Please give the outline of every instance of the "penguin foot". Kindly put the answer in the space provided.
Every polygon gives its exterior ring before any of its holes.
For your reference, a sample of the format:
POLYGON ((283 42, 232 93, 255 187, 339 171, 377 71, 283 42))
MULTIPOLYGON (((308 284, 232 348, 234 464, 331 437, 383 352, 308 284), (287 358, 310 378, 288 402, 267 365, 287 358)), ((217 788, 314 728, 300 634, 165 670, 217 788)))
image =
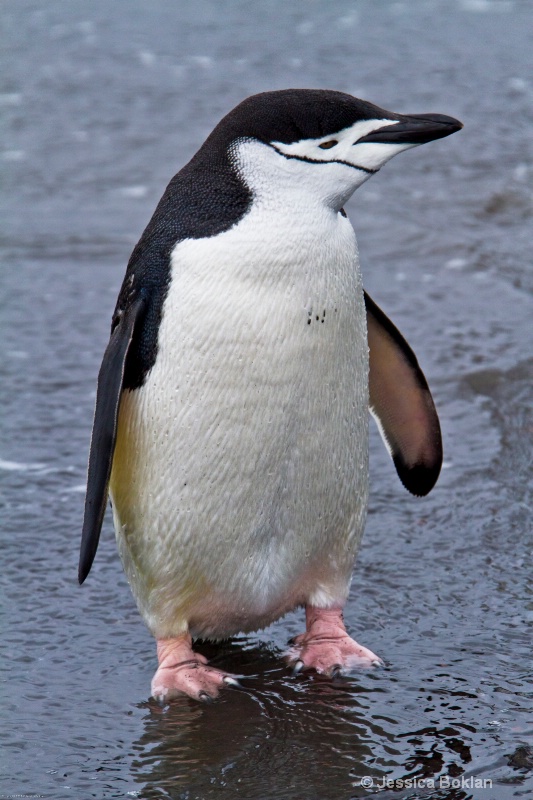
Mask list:
POLYGON ((289 655, 290 662, 293 666, 293 675, 307 669, 314 669, 319 673, 335 677, 352 668, 369 668, 383 665, 382 660, 369 649, 359 644, 349 636, 345 628, 341 608, 326 609, 306 606, 306 632, 296 637, 289 655))
POLYGON ((159 666, 152 680, 151 689, 151 696, 163 703, 180 695, 186 695, 192 698, 208 703, 213 701, 218 695, 221 688, 226 685, 235 686, 240 686, 235 677, 221 670, 208 666, 207 660, 204 656, 193 651, 191 636, 187 633, 179 637, 168 639, 157 640, 157 650, 159 666))

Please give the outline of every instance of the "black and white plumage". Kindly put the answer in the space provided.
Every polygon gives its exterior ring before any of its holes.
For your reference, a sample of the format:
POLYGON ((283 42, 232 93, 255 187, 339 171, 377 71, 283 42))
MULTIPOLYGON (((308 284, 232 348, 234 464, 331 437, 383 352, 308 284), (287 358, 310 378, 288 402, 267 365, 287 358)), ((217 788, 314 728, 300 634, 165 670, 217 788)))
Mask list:
POLYGON ((128 579, 144 619, 157 640, 187 633, 216 639, 263 627, 298 605, 325 608, 344 605, 365 520, 368 485, 368 408, 373 412, 404 485, 414 494, 427 495, 438 477, 442 456, 439 422, 427 384, 414 355, 399 332, 363 290, 355 234, 342 208, 354 191, 397 152, 457 131, 462 123, 442 115, 401 116, 345 94, 321 90, 287 90, 256 95, 245 100, 221 121, 191 161, 172 179, 130 259, 113 318, 111 337, 99 375, 79 573, 80 583, 87 577, 96 551, 109 487, 119 550, 128 579))

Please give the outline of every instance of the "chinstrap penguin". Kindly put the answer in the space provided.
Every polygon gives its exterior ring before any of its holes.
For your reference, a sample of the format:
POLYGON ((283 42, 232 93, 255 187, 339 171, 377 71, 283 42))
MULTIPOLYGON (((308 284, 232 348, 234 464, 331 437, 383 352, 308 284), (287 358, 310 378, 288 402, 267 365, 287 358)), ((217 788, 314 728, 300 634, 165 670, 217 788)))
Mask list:
POLYGON ((80 584, 86 579, 95 555, 109 492, 120 556, 140 612, 157 641, 159 667, 152 682, 152 696, 165 700, 178 693, 209 700, 234 679, 192 650, 192 637, 219 639, 262 628, 298 606, 306 607, 306 632, 295 639, 291 656, 294 670, 312 669, 331 675, 348 668, 381 663, 379 658, 347 635, 342 614, 365 521, 368 489, 368 409, 374 415, 403 485, 415 495, 426 495, 437 481, 442 459, 440 426, 428 386, 414 354, 400 333, 363 289, 355 233, 342 207, 355 190, 397 153, 458 131, 462 123, 437 113, 405 117, 340 92, 320 90, 283 90, 250 96, 222 119, 190 162, 172 179, 131 257, 112 320, 111 336, 99 373, 79 569, 80 584))

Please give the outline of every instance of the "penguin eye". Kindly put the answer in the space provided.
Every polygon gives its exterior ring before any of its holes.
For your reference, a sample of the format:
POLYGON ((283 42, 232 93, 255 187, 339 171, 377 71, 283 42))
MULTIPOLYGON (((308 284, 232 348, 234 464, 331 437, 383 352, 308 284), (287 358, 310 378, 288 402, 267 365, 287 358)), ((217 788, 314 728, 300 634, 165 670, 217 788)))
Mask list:
POLYGON ((330 140, 328 141, 320 144, 319 146, 320 148, 325 150, 330 149, 335 146, 339 142, 336 140, 330 140))

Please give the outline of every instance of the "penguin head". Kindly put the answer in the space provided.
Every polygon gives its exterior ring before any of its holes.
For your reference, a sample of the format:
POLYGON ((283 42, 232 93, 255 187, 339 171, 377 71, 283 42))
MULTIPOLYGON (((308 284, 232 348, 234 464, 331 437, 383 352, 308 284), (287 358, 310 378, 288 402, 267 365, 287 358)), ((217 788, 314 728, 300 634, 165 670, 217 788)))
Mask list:
POLYGON ((242 102, 221 121, 203 147, 224 147, 236 165, 243 179, 255 193, 259 193, 269 185, 278 191, 295 187, 300 191, 308 190, 338 210, 357 188, 396 154, 417 145, 450 135, 462 128, 462 123, 452 117, 436 114, 409 116, 387 111, 368 102, 340 92, 325 90, 290 89, 253 95, 242 102))

